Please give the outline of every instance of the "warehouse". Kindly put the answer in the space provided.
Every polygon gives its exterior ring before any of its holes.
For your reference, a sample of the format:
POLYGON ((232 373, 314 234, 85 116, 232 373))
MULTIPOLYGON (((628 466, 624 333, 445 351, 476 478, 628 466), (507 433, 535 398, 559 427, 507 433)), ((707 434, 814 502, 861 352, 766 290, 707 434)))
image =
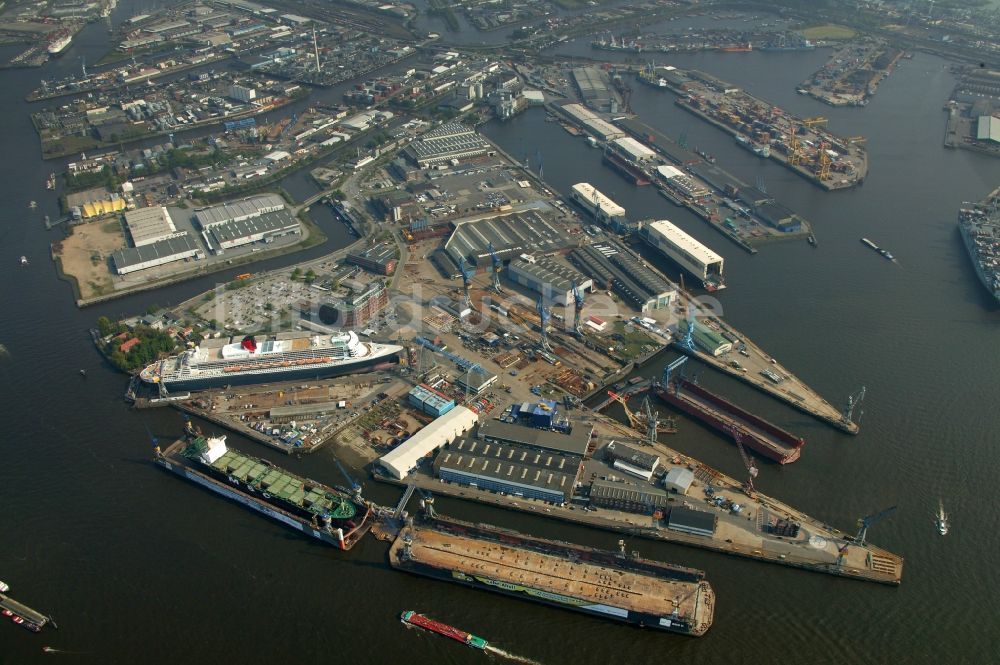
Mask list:
POLYGON ((371 272, 382 275, 390 275, 394 273, 397 262, 397 251, 394 244, 383 242, 358 252, 346 254, 346 262, 360 267, 371 272))
POLYGON ((138 247, 151 244, 156 242, 179 234, 166 208, 161 206, 142 208, 125 212, 125 221, 134 246, 138 247))
POLYGON ((408 475, 417 465, 419 461, 430 453, 458 438, 473 427, 478 420, 478 414, 463 406, 457 406, 452 409, 415 433, 415 434, 381 458, 378 462, 384 470, 394 478, 401 479, 408 475))
POLYGON ((430 387, 425 384, 419 384, 410 390, 408 394, 408 402, 413 406, 430 415, 437 417, 445 414, 456 406, 455 401, 430 387))
POLYGON ((279 211, 265 213, 259 216, 214 224, 208 229, 203 232, 209 241, 216 249, 216 254, 223 254, 225 250, 257 242, 263 242, 268 243, 279 237, 301 233, 299 221, 291 215, 290 211, 284 208, 279 211))
POLYGON ((609 123, 581 105, 575 104, 567 104, 561 107, 556 107, 581 125, 588 131, 603 141, 610 141, 625 136, 625 131, 609 123))
POLYGON ((684 196, 697 199, 708 195, 710 192, 709 188, 702 182, 690 176, 674 166, 666 165, 657 166, 657 172, 663 180, 665 184, 684 196))
POLYGON ((274 407, 269 410, 269 420, 273 423, 287 423, 295 420, 306 419, 315 419, 328 414, 333 413, 339 408, 337 400, 317 403, 306 403, 289 405, 274 407))
POLYGON ((568 502, 572 497, 582 461, 579 456, 536 451, 520 446, 491 443, 472 439, 463 439, 451 445, 439 454, 434 463, 435 474, 444 480, 485 490, 504 493, 514 496, 538 499, 558 504, 568 502))
POLYGON ((268 213, 287 212, 284 200, 278 195, 268 194, 224 203, 196 210, 193 216, 200 229, 207 230, 215 226, 259 217, 268 213))
POLYGON ((653 454, 638 450, 613 440, 604 448, 604 456, 607 461, 612 463, 613 467, 620 470, 648 481, 650 481, 660 463, 659 457, 653 454))
POLYGON ((495 148, 478 134, 475 130, 457 122, 446 123, 423 135, 406 147, 406 153, 412 161, 422 168, 457 160, 484 155, 492 156, 496 154, 495 148))
POLYGON ((668 495, 662 490, 650 487, 643 487, 630 483, 599 480, 595 480, 591 483, 590 498, 590 503, 594 506, 645 514, 651 514, 655 511, 664 509, 668 504, 668 495))
POLYGON ((572 186, 571 195, 572 199, 589 213, 599 222, 607 224, 613 221, 622 223, 626 221, 626 210, 620 206, 588 183, 583 182, 572 186))
MULTIPOLYGON (((696 346, 716 357, 732 352, 733 346, 732 342, 719 333, 710 329, 695 319, 692 331, 692 340, 696 346)), ((687 320, 681 319, 678 323, 678 335, 682 340, 686 338, 689 324, 687 320)))
POLYGON ((689 469, 678 466, 671 469, 666 475, 664 479, 664 487, 669 492, 673 492, 684 495, 689 491, 690 487, 694 480, 694 473, 689 469))
POLYGON ((649 161, 655 158, 657 153, 642 143, 631 137, 625 137, 613 140, 611 143, 612 148, 620 154, 630 160, 639 163, 649 161))
POLYGON ((550 253, 567 247, 574 243, 573 239, 552 224, 535 209, 521 212, 458 222, 453 232, 445 243, 445 248, 456 268, 460 258, 464 258, 467 263, 477 266, 492 265, 492 258, 488 247, 492 244, 494 253, 503 261, 508 261, 526 252, 550 253))
POLYGON ((578 425, 568 434, 507 423, 496 420, 488 420, 481 423, 477 432, 477 437, 492 442, 516 445, 574 455, 583 456, 587 453, 593 429, 591 426, 578 425))
POLYGON ((671 507, 667 524, 668 528, 677 531, 690 534, 712 537, 714 535, 717 521, 716 515, 679 506, 671 507))
POLYGON ((593 281, 569 266, 564 266, 544 257, 540 257, 531 262, 521 259, 511 262, 506 273, 508 279, 546 297, 554 303, 565 306, 574 303, 573 284, 575 283, 581 294, 588 289, 593 290, 593 281))
POLYGON ((455 378, 455 384, 459 386, 463 391, 467 391, 472 394, 479 394, 485 390, 491 385, 497 381, 497 375, 489 371, 477 366, 470 371, 464 371, 455 378))
POLYGON ((112 253, 111 257, 116 273, 122 275, 172 262, 192 258, 201 259, 206 256, 201 248, 189 234, 183 234, 139 247, 121 249, 112 253))
POLYGON ((1000 118, 989 115, 980 115, 977 121, 977 130, 976 139, 980 141, 987 141, 996 144, 1000 144, 1000 118))
POLYGON ((643 312, 653 309, 669 308, 677 297, 677 288, 641 262, 633 252, 618 242, 609 240, 595 243, 572 251, 569 255, 569 260, 585 274, 593 278, 595 289, 611 289, 630 305, 643 312))
POLYGON ((667 220, 660 220, 644 224, 640 230, 640 236, 651 246, 700 279, 710 289, 722 288, 724 262, 722 257, 667 220))

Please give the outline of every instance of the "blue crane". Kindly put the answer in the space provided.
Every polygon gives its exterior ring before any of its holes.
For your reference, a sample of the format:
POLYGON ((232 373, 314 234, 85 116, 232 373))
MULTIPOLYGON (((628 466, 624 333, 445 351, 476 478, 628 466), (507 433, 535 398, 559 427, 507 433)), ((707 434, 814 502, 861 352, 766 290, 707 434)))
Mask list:
POLYGON ((361 484, 356 481, 347 471, 338 458, 334 457, 334 460, 338 468, 350 487, 352 491, 355 495, 360 496, 361 492, 361 484))
POLYGON ((859 530, 857 535, 854 539, 854 544, 860 546, 864 546, 868 528, 880 521, 892 515, 898 509, 895 505, 880 512, 862 517, 858 521, 859 530))
POLYGON ((487 249, 490 254, 492 262, 493 278, 493 288, 498 293, 502 293, 502 289, 500 283, 500 273, 502 269, 502 262, 495 249, 491 241, 487 244, 487 249))
POLYGON ((544 297, 539 297, 536 308, 540 321, 540 329, 541 333, 540 338, 540 345, 543 350, 547 351, 551 351, 546 335, 546 331, 551 314, 551 310, 544 305, 544 297))
POLYGON ((464 308, 471 309, 472 305, 469 289, 470 282, 474 274, 474 270, 468 267, 464 256, 459 257, 459 267, 463 281, 464 297, 464 308))
POLYGON ((290 121, 281 131, 278 137, 279 140, 283 138, 288 131, 296 124, 297 120, 297 113, 293 113, 290 121))
POLYGON ((574 316, 574 333, 578 336, 582 336, 582 313, 584 302, 584 298, 583 291, 580 290, 576 281, 572 281, 572 293, 575 305, 574 316))

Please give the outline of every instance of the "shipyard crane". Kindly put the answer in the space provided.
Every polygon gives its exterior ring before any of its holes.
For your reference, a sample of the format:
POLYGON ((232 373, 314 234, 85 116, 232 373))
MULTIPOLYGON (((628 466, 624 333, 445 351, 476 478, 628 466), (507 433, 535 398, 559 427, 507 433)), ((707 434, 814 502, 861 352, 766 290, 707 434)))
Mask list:
MULTIPOLYGON (((852 423, 855 409, 860 405, 866 393, 866 389, 863 385, 858 392, 848 396, 846 405, 842 413, 842 421, 846 424, 852 423)), ((858 422, 859 424, 863 412, 859 410, 858 415, 858 422)))
POLYGON ((743 463, 747 470, 748 474, 748 478, 743 487, 745 494, 750 498, 756 498, 756 490, 753 484, 753 480, 758 474, 758 470, 746 451, 742 441, 742 433, 736 426, 731 426, 730 431, 736 444, 743 463))
POLYGON ((859 531, 853 541, 854 545, 864 546, 868 528, 890 516, 898 509, 895 505, 880 512, 862 517, 858 521, 859 531))
POLYGON ((584 302, 584 296, 577 283, 573 280, 572 285, 572 293, 574 300, 574 326, 573 331, 578 337, 582 337, 582 314, 584 302))
POLYGON ((546 329, 548 325, 551 314, 550 309, 544 305, 544 296, 538 298, 536 308, 539 316, 540 332, 540 347, 545 351, 552 351, 547 339, 546 329))
POLYGON ((487 246, 487 250, 491 256, 493 275, 493 288, 498 294, 502 292, 500 281, 500 273, 502 269, 502 262, 494 248, 492 241, 490 241, 487 246))
POLYGON ((810 128, 827 123, 828 119, 824 117, 819 116, 805 119, 801 121, 802 125, 810 128))
POLYGON ((347 471, 338 458, 334 456, 334 461, 340 472, 347 482, 348 485, 355 496, 360 498, 362 485, 354 479, 347 471))
POLYGON ((816 163, 816 174, 819 180, 823 181, 830 179, 830 174, 831 160, 828 152, 829 148, 828 142, 824 140, 819 145, 816 163))
POLYGON ((468 267, 464 256, 459 256, 459 267, 463 281, 464 299, 464 309, 472 309, 472 303, 469 288, 470 283, 474 273, 473 269, 468 267))
POLYGON ((290 122, 282 128, 277 138, 281 140, 290 129, 296 124, 297 120, 297 113, 293 113, 290 122))
POLYGON ((790 134, 789 145, 789 156, 788 163, 793 166, 801 164, 802 155, 801 152, 801 144, 797 137, 796 132, 792 131, 790 134))
MULTIPOLYGON (((642 411, 637 413, 628 408, 627 403, 631 396, 630 394, 620 394, 613 391, 608 391, 609 397, 621 405, 632 428, 639 432, 646 432, 647 436, 650 436, 649 423, 649 416, 652 411, 647 395, 644 400, 642 411)), ((677 432, 676 423, 672 417, 663 422, 659 421, 658 413, 653 412, 653 422, 655 422, 657 434, 664 433, 673 434, 677 432)), ((655 434, 652 438, 651 443, 655 443, 656 439, 655 434)))

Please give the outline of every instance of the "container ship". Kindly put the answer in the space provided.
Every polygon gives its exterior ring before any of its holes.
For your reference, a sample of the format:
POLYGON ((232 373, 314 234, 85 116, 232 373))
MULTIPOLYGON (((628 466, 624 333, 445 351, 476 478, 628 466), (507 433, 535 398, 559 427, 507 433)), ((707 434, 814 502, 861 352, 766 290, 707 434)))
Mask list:
POLYGON ((984 210, 978 208, 960 209, 958 220, 960 232, 967 250, 981 282, 999 303, 1000 301, 1000 219, 993 218, 984 210))
POLYGON ((308 333, 280 333, 261 342, 253 337, 206 340, 201 344, 180 354, 152 363, 140 372, 140 378, 148 384, 160 384, 172 389, 200 389, 230 385, 334 376, 357 373, 384 363, 388 365, 396 361, 402 347, 361 341, 354 331, 330 335, 312 335, 308 333))
POLYGON ((352 496, 346 491, 329 487, 297 476, 270 463, 227 448, 224 437, 197 437, 188 427, 187 438, 179 439, 162 451, 156 447, 155 463, 172 472, 334 547, 349 550, 371 527, 372 507, 357 494, 352 496))
POLYGON ((537 538, 496 527, 423 514, 402 529, 390 549, 390 563, 394 568, 434 578, 636 625, 692 636, 701 636, 711 627, 714 613, 714 593, 702 571, 573 544, 537 538))
POLYGON ((744 445, 764 457, 783 465, 796 461, 800 456, 800 450, 805 441, 711 392, 683 377, 674 377, 666 384, 659 382, 654 385, 654 391, 661 400, 735 440, 737 431, 744 445))
POLYGON ((405 624, 424 629, 463 643, 474 648, 485 650, 488 645, 487 640, 443 623, 436 621, 409 609, 401 614, 401 621, 405 624))
POLYGON ((611 151, 605 151, 602 161, 624 176, 628 181, 637 186, 645 186, 651 184, 648 175, 641 170, 638 166, 626 159, 611 151))

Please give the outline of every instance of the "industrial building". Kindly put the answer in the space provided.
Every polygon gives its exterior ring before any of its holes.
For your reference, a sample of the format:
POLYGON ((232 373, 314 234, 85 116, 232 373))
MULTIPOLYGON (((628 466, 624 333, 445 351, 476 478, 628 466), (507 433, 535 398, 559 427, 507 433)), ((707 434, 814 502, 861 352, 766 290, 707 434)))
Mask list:
POLYGON ((625 131, 607 122, 585 107, 576 103, 554 107, 556 108, 581 125, 591 134, 603 141, 610 141, 625 136, 625 131))
POLYGON ((478 394, 482 392, 498 380, 497 375, 478 366, 468 370, 464 370, 456 377, 455 382, 461 389, 472 394, 478 394))
POLYGON ((599 111, 605 111, 613 113, 617 112, 617 107, 610 89, 610 81, 606 72, 595 66, 575 67, 571 73, 574 81, 584 101, 589 105, 599 111))
POLYGON ((656 158, 656 153, 646 145, 631 137, 623 137, 611 141, 609 145, 611 149, 629 160, 638 163, 647 162, 656 158))
POLYGON ((686 467, 677 466, 670 469, 664 478, 664 488, 669 492, 674 492, 685 496, 694 480, 694 472, 686 467))
POLYGON ((346 329, 361 328, 388 304, 388 295, 384 282, 376 280, 369 283, 362 288, 352 291, 350 295, 333 299, 321 304, 318 311, 319 320, 327 325, 332 325, 346 329))
POLYGON ((381 458, 378 463, 392 477, 401 479, 408 475, 425 456, 460 437, 472 428, 478 420, 478 415, 473 411, 463 406, 456 406, 420 430, 381 458))
POLYGON ((413 406, 430 415, 437 417, 445 414, 456 406, 455 401, 429 386, 425 384, 419 384, 410 390, 408 394, 408 402, 413 406))
POLYGON ((718 519, 717 515, 680 506, 675 506, 670 509, 670 513, 667 522, 667 528, 685 533, 710 537, 714 535, 718 519))
POLYGON ((476 436, 490 442, 517 445, 567 454, 577 455, 583 457, 587 453, 593 429, 591 426, 578 425, 569 433, 563 433, 493 420, 486 420, 480 424, 476 436))
POLYGON ((126 209, 126 201, 120 194, 110 192, 107 188, 100 187, 66 195, 66 207, 73 211, 73 216, 78 218, 89 219, 122 211, 126 209))
MULTIPOLYGON (((691 338, 695 345, 704 351, 717 357, 733 351, 733 344, 721 334, 709 328, 695 319, 692 329, 691 338)), ((678 336, 682 341, 686 338, 689 325, 688 320, 682 319, 678 322, 678 336)))
POLYGON ((392 243, 382 242, 360 252, 347 254, 345 259, 347 263, 356 265, 373 273, 384 275, 393 275, 397 264, 396 248, 392 243))
POLYGON ((545 257, 538 257, 531 262, 521 259, 510 262, 505 275, 508 279, 546 297, 554 303, 565 306, 574 303, 573 284, 576 283, 578 290, 582 293, 586 290, 593 290, 593 281, 572 268, 558 263, 545 257))
POLYGON ((991 115, 982 115, 978 117, 977 124, 976 139, 980 141, 987 141, 996 144, 1000 144, 1000 119, 991 115))
POLYGON ((426 133, 411 143, 405 150, 410 159, 423 169, 439 164, 484 155, 496 155, 496 149, 473 129, 457 122, 448 122, 426 133))
POLYGON ((570 420, 560 413, 558 403, 554 400, 541 399, 536 402, 527 402, 512 405, 510 411, 510 419, 532 427, 556 430, 565 433, 571 431, 572 427, 570 420))
POLYGON ((463 439, 454 443, 440 453, 434 461, 435 474, 444 480, 491 491, 538 499, 558 504, 568 502, 572 497, 582 461, 580 456, 534 450, 521 446, 486 442, 475 439, 463 439))
POLYGON ((338 408, 342 408, 337 401, 329 401, 317 403, 307 403, 279 406, 271 408, 268 415, 269 420, 273 423, 286 423, 297 420, 304 420, 315 419, 329 414, 335 412, 338 408))
POLYGON ((615 468, 643 479, 649 482, 660 464, 660 458, 656 455, 636 449, 616 441, 612 441, 604 448, 604 457, 615 468))
POLYGON ((585 274, 593 278, 595 289, 613 289, 624 301, 642 312, 652 309, 668 309, 677 297, 677 288, 641 262, 638 256, 619 242, 609 240, 595 243, 572 251, 569 255, 569 260, 585 274))
POLYGON ((228 202, 196 210, 193 217, 199 227, 206 230, 218 225, 259 217, 267 213, 275 213, 286 209, 284 200, 278 195, 268 194, 228 202))
POLYGON ((590 496, 590 504, 594 506, 645 514, 651 514, 657 510, 662 510, 668 506, 668 497, 666 492, 652 487, 644 487, 631 483, 602 480, 595 480, 591 483, 590 496))
POLYGON ((680 194, 689 198, 696 199, 709 195, 710 191, 707 185, 682 171, 676 167, 669 165, 662 165, 657 167, 658 174, 666 185, 680 194))
POLYGON ((640 236, 651 246, 700 279, 709 288, 722 288, 724 262, 722 257, 667 220, 645 223, 640 230, 640 236))
POLYGON ((300 222, 285 208, 278 211, 265 213, 259 216, 214 224, 209 228, 202 231, 209 248, 214 248, 215 254, 223 254, 224 250, 258 242, 269 243, 279 237, 301 233, 300 222))
POLYGON ((164 239, 184 233, 178 232, 166 208, 162 206, 154 206, 124 212, 125 222, 134 246, 138 247, 151 244, 164 239))
POLYGON ((492 259, 489 249, 491 242, 496 255, 503 261, 509 261, 526 252, 551 253, 572 245, 574 240, 554 225, 536 210, 519 212, 458 222, 444 246, 457 274, 457 265, 460 258, 464 258, 467 263, 479 267, 492 264, 492 259))
POLYGON ((573 185, 571 191, 571 198, 582 207, 599 222, 609 224, 613 222, 622 223, 626 222, 626 210, 620 206, 591 185, 585 182, 573 185))
POLYGON ((130 247, 114 251, 111 255, 112 262, 117 275, 123 275, 137 271, 191 258, 200 259, 205 257, 204 252, 192 237, 186 233, 138 247, 130 247))

